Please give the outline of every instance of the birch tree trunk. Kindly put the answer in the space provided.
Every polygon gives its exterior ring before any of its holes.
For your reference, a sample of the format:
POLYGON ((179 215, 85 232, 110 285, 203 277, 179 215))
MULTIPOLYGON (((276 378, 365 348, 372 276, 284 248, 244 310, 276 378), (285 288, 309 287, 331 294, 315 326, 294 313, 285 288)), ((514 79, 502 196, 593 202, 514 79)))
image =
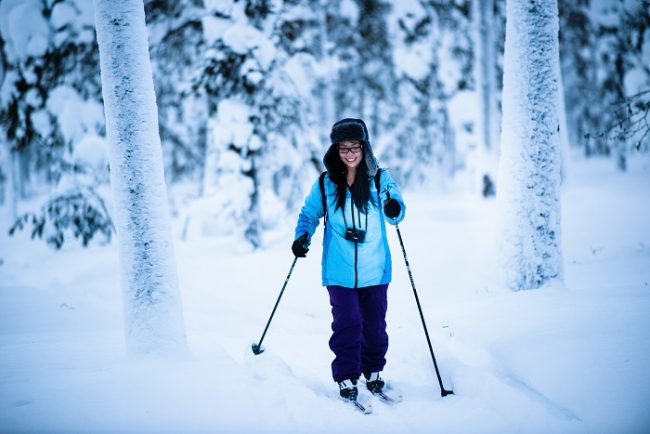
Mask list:
POLYGON ((95 16, 100 58, 102 89, 105 110, 115 218, 121 268, 121 281, 125 303, 126 342, 129 353, 137 355, 148 354, 183 355, 187 350, 172 238, 169 212, 163 170, 162 151, 158 127, 158 120, 149 51, 143 0, 95 0, 95 16))
MULTIPOLYGON (((8 140, 5 128, 0 125, 0 167, 5 175, 4 194, 4 209, 2 213, 2 221, 6 222, 6 227, 0 227, 0 230, 6 231, 13 225, 17 218, 17 200, 18 196, 17 192, 14 155, 11 144, 8 140)), ((0 37, 0 88, 3 87, 8 68, 7 60, 5 56, 4 43, 0 37)))
POLYGON ((0 227, 0 230, 7 232, 9 228, 13 225, 17 218, 17 203, 18 197, 15 179, 15 163, 13 154, 7 141, 5 131, 0 128, 0 164, 6 178, 4 186, 4 205, 3 220, 6 224, 6 227, 0 227))
POLYGON ((567 176, 566 159, 569 155, 571 146, 569 135, 567 115, 564 94, 564 79, 560 65, 558 64, 559 69, 558 74, 558 111, 559 129, 560 163, 561 182, 565 183, 567 176))
POLYGON ((537 288, 562 275, 562 261, 560 237, 560 150, 558 106, 559 102, 559 74, 558 9, 557 0, 508 0, 506 8, 507 19, 504 64, 503 123, 497 197, 499 202, 502 241, 501 260, 506 285, 513 290, 537 288))
POLYGON ((479 64, 480 70, 479 79, 482 104, 482 133, 484 145, 488 152, 493 152, 498 142, 498 111, 496 101, 496 60, 493 25, 494 25, 494 0, 479 0, 477 6, 479 9, 479 43, 480 60, 479 64))
POLYGON ((473 184, 479 187, 483 196, 488 197, 494 195, 494 181, 496 177, 498 158, 498 151, 500 113, 497 104, 497 56, 496 52, 494 23, 495 17, 494 11, 495 5, 495 0, 482 0, 475 2, 474 13, 478 17, 475 43, 478 48, 477 52, 478 68, 476 68, 476 78, 479 92, 481 108, 481 115, 478 123, 481 143, 477 150, 477 159, 473 184))
POLYGON ((334 90, 332 84, 336 76, 333 69, 333 63, 330 48, 331 43, 327 20, 329 6, 330 0, 319 0, 319 16, 318 14, 319 26, 320 47, 321 61, 325 66, 325 76, 321 78, 322 82, 322 99, 321 104, 322 110, 320 120, 320 133, 322 143, 328 143, 330 126, 335 122, 335 117, 334 90))

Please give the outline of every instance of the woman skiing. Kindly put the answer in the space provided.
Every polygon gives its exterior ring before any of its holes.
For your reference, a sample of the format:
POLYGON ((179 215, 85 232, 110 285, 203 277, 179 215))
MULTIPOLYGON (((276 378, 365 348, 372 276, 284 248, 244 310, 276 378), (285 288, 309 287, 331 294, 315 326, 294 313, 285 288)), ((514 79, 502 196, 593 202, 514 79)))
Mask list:
POLYGON ((398 224, 404 217, 405 208, 398 188, 388 172, 379 169, 371 147, 365 123, 359 119, 346 118, 334 123, 330 134, 331 144, 323 159, 326 170, 314 184, 299 215, 292 250, 296 257, 306 257, 311 239, 321 217, 325 217, 322 263, 322 283, 328 289, 333 319, 329 345, 335 356, 332 365, 332 377, 339 385, 341 398, 356 400, 358 394, 357 383, 362 374, 367 388, 374 394, 382 391, 385 381, 379 376, 386 362, 385 357, 388 347, 388 337, 386 331, 387 289, 391 279, 391 258, 386 236, 385 220, 392 224, 398 224))

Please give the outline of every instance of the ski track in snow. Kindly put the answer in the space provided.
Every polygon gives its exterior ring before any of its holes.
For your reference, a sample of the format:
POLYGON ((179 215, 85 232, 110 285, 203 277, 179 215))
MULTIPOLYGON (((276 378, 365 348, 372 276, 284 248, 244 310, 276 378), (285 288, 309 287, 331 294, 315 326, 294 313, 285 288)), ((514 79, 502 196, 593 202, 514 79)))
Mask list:
POLYGON ((576 421, 583 422, 580 418, 574 414, 571 410, 552 400, 530 386, 524 381, 511 374, 499 376, 505 383, 514 387, 531 400, 543 406, 548 412, 554 416, 567 421, 576 421))

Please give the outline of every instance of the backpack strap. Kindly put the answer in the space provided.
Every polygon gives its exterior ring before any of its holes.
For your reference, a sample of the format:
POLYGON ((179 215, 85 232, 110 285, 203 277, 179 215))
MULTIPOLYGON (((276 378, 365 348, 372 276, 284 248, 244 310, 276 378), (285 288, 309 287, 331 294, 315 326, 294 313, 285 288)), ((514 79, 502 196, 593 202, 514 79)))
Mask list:
POLYGON ((378 169, 376 173, 374 178, 375 186, 377 191, 378 199, 379 200, 378 205, 380 209, 380 214, 382 209, 381 204, 380 187, 380 183, 381 173, 384 169, 378 169))
POLYGON ((327 217, 328 217, 327 208, 327 203, 325 193, 325 176, 327 175, 327 171, 325 171, 320 174, 319 181, 319 183, 321 195, 322 204, 324 216, 323 223, 324 221, 324 226, 326 225, 327 217))

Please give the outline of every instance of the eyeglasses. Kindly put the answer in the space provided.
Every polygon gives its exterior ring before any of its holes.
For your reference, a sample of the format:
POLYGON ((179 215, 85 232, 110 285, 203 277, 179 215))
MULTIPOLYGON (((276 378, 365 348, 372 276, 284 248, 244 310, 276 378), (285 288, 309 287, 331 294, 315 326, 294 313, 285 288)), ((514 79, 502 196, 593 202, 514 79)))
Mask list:
POLYGON ((360 153, 362 149, 361 145, 357 146, 349 147, 344 147, 338 146, 338 150, 340 154, 345 155, 352 151, 353 154, 357 154, 360 153))

